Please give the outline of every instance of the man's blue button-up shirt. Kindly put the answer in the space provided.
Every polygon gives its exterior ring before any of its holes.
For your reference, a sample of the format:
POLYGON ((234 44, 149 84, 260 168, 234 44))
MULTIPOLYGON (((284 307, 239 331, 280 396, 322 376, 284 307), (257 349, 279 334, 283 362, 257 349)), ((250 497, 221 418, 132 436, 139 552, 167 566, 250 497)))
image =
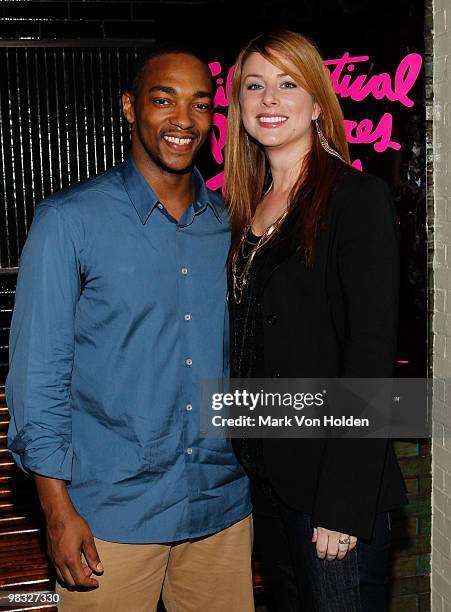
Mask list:
POLYGON ((86 519, 96 537, 111 541, 133 543, 176 541, 205 535, 229 526, 251 512, 247 478, 235 458, 229 440, 200 437, 200 381, 228 374, 228 318, 226 304, 226 259, 230 237, 228 218, 219 196, 207 189, 199 172, 195 169, 196 199, 177 223, 163 206, 129 157, 125 164, 45 199, 38 207, 22 254, 10 340, 10 371, 7 382, 7 400, 11 415, 8 443, 14 458, 23 470, 68 481, 68 492, 76 509, 86 519))

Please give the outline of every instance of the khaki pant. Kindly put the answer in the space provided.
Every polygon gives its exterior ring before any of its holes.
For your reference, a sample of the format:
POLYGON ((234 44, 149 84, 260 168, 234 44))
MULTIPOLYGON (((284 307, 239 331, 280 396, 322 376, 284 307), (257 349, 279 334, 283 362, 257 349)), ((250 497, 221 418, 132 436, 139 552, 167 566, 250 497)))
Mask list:
POLYGON ((69 591, 57 583, 56 590, 61 597, 61 602, 58 607, 59 612, 155 612, 161 593, 167 612, 254 612, 251 564, 252 534, 252 520, 249 516, 230 527, 206 537, 174 544, 131 544, 113 543, 95 538, 95 543, 104 568, 103 575, 92 574, 99 582, 99 588, 89 591, 69 591))

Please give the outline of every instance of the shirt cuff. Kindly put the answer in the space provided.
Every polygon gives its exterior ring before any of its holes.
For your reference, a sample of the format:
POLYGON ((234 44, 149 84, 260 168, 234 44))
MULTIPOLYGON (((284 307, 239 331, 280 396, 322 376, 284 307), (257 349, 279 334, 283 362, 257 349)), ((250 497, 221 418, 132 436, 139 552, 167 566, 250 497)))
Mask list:
POLYGON ((34 431, 34 436, 24 428, 16 436, 8 446, 12 456, 18 467, 27 473, 33 472, 40 475, 63 480, 70 481, 72 476, 73 447, 71 443, 63 439, 54 437, 47 432, 38 437, 34 431))

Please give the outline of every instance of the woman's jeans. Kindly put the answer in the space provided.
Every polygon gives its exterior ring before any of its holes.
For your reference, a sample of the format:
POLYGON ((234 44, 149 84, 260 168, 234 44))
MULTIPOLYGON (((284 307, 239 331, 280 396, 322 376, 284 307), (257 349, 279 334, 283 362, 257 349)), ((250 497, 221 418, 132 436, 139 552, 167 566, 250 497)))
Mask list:
POLYGON ((265 577, 273 600, 273 610, 279 612, 385 612, 388 607, 389 554, 391 536, 389 514, 385 512, 377 515, 371 542, 359 540, 356 547, 341 560, 330 561, 317 559, 316 544, 311 542, 313 531, 310 515, 290 509, 278 498, 269 486, 253 482, 254 520, 257 547, 263 560, 265 577))

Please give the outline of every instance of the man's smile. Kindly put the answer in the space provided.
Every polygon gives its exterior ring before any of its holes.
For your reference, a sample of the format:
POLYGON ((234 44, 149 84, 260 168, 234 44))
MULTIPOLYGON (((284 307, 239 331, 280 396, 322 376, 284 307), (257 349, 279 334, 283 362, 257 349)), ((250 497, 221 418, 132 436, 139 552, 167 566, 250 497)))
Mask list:
POLYGON ((169 134, 164 134, 162 137, 168 147, 175 151, 182 152, 186 152, 191 151, 193 143, 197 140, 196 136, 192 134, 181 135, 169 134))

